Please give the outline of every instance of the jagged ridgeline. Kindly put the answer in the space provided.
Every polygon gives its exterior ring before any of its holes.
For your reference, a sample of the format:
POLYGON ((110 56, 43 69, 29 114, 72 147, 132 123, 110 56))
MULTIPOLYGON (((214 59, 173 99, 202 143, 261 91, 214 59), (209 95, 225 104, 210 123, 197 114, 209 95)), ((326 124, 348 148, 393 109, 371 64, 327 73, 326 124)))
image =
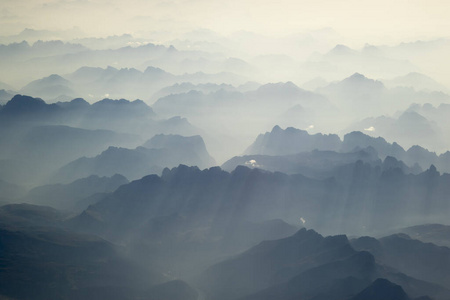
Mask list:
MULTIPOLYGON (((18 24, 31 24, 39 19, 55 22, 63 15, 62 27, 95 16, 95 22, 67 30, 27 30, 8 36, 0 36, 0 300, 429 300, 450 300, 450 92, 447 71, 450 39, 378 45, 366 44, 359 49, 342 44, 343 36, 329 28, 298 34, 290 31, 313 20, 316 27, 323 19, 313 11, 323 11, 325 19, 340 23, 334 13, 341 13, 347 28, 356 18, 359 23, 351 29, 369 40, 380 24, 364 24, 373 11, 379 23, 381 2, 360 12, 357 18, 350 17, 361 4, 354 2, 311 6, 307 3, 201 3, 197 1, 129 1, 119 7, 119 1, 110 1, 100 17, 95 10, 105 5, 97 1, 41 1, 28 6, 8 1, 0 2, 0 32, 7 32, 18 24), (261 35, 244 30, 226 36, 206 28, 187 33, 193 19, 226 29, 228 25, 258 24, 259 11, 266 11, 263 25, 271 28, 261 35), (269 36, 281 26, 276 17, 283 11, 283 22, 296 15, 282 36, 269 36), (100 31, 107 27, 115 36, 93 37, 80 32, 88 27, 100 31), (139 33, 119 35, 119 31, 139 28, 139 33), (21 11, 28 11, 27 20, 21 19, 21 11), (171 19, 172 8, 176 7, 176 20, 171 19)), ((440 10, 440 16, 428 14, 439 6, 432 0, 419 8, 428 16, 416 19, 416 4, 408 3, 407 15, 402 10, 401 26, 391 31, 392 41, 402 28, 423 33, 442 26, 446 10, 440 10), (403 24, 410 14, 415 16, 414 24, 403 24)), ((399 3, 389 3, 389 12, 383 12, 385 28, 399 3)), ((360 38, 353 38, 352 45, 363 44, 360 38)))
POLYGON ((446 261, 450 255, 446 235, 436 233, 436 226, 410 227, 428 223, 445 223, 450 212, 447 153, 438 155, 419 146, 405 150, 400 145, 356 131, 345 134, 342 140, 337 134, 310 134, 304 130, 274 126, 272 131, 259 135, 242 156, 230 159, 220 168, 209 153, 199 130, 181 118, 162 119, 145 102, 107 99, 91 104, 82 99, 48 104, 38 98, 16 95, 0 110, 3 142, 10 138, 14 141, 2 149, 2 205, 0 209, 0 245, 4 267, 0 273, 3 284, 0 288, 0 295, 20 299, 144 299, 367 299, 414 299, 425 295, 437 299, 447 299, 450 274, 446 261), (364 237, 349 239, 343 235, 325 237, 316 232, 327 234, 369 235, 383 238, 364 237), (20 289, 24 281, 32 288, 20 289))

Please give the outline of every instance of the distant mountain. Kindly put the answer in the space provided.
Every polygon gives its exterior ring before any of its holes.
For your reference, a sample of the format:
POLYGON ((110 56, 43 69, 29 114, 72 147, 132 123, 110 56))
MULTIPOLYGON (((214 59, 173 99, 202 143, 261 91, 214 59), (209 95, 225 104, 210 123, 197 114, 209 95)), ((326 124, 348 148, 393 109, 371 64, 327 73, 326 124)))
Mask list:
POLYGON ((194 136, 187 137, 179 135, 168 135, 160 134, 153 137, 142 145, 143 147, 151 149, 168 149, 169 151, 173 151, 180 150, 179 156, 184 158, 180 160, 180 163, 188 164, 190 160, 192 164, 196 165, 200 168, 203 168, 213 166, 215 163, 214 159, 209 155, 202 137, 198 135, 194 136))
POLYGON ((58 170, 52 179, 63 183, 67 183, 77 179, 87 177, 92 175, 103 176, 112 176, 119 173, 132 180, 136 179, 148 174, 159 174, 163 168, 160 163, 167 160, 170 156, 165 149, 158 150, 139 147, 135 149, 120 148, 114 147, 110 147, 95 157, 85 157, 79 158, 65 165, 58 170))
POLYGON ((0 89, 2 90, 11 91, 15 89, 11 86, 5 83, 0 81, 0 89))
MULTIPOLYGON (((176 84, 189 83, 195 86, 200 85, 205 85, 201 90, 209 91, 208 85, 221 85, 225 88, 231 84, 237 84, 244 83, 245 80, 234 74, 222 72, 218 73, 186 73, 179 75, 175 75, 157 67, 151 67, 147 65, 144 71, 136 68, 116 68, 109 65, 105 68, 95 67, 81 66, 74 72, 64 75, 65 81, 61 80, 62 77, 58 75, 53 75, 37 80, 31 82, 24 87, 21 92, 34 96, 46 97, 50 100, 62 95, 83 97, 89 99, 94 99, 102 97, 111 97, 118 98, 129 97, 145 99, 150 99, 150 96, 157 93, 163 89, 176 84), (55 80, 57 76, 60 80, 55 80)), ((168 95, 163 90, 161 95, 168 95)), ((184 90, 185 93, 190 90, 184 90)))
POLYGON ((141 101, 113 100, 105 99, 91 105, 82 99, 78 98, 72 101, 47 104, 42 99, 26 96, 16 95, 0 109, 0 140, 3 146, 0 150, 0 157, 3 166, 0 178, 11 183, 31 185, 43 183, 35 181, 37 173, 40 173, 39 180, 45 180, 48 173, 81 156, 94 156, 109 146, 130 146, 135 147, 154 134, 163 132, 172 133, 196 132, 186 120, 153 120, 154 114, 150 107, 141 101), (117 133, 105 128, 112 128, 123 133, 117 133), (126 134, 127 131, 134 134, 126 134), (143 134, 142 138, 137 134, 143 134))
POLYGON ((318 93, 326 95, 330 100, 335 101, 337 106, 341 108, 344 114, 352 106, 352 114, 362 115, 364 109, 372 115, 376 112, 380 112, 382 104, 380 98, 386 90, 382 82, 370 79, 359 73, 355 73, 355 74, 338 82, 334 82, 324 87, 317 90, 318 93))
POLYGON ((87 208, 80 205, 83 199, 98 193, 107 193, 113 191, 122 185, 128 183, 127 179, 121 175, 115 175, 109 178, 107 177, 100 177, 93 175, 89 177, 77 180, 69 184, 58 184, 42 186, 31 189, 23 199, 24 201, 38 205, 45 205, 64 210, 83 210, 87 208))
POLYGON ((2 105, 6 103, 13 98, 14 95, 8 91, 4 90, 6 89, 1 89, 0 92, 0 105, 2 105))
POLYGON ((27 95, 31 95, 35 97, 40 97, 49 100, 51 100, 61 96, 68 96, 74 98, 79 96, 75 90, 73 90, 73 84, 59 75, 54 74, 47 77, 33 81, 28 84, 22 88, 19 92, 27 95))
POLYGON ((307 61, 302 66, 308 73, 310 77, 315 77, 319 76, 331 78, 340 78, 346 74, 350 74, 356 70, 363 74, 370 74, 376 78, 385 78, 417 71, 419 69, 416 64, 417 60, 413 57, 409 60, 400 55, 394 55, 384 47, 370 45, 366 45, 361 49, 355 49, 343 44, 338 44, 323 54, 317 52, 309 56, 307 61))
POLYGON ((349 133, 344 136, 341 147, 341 151, 345 152, 354 151, 358 149, 363 149, 367 147, 371 147, 375 149, 382 158, 388 156, 392 156, 401 159, 403 159, 405 155, 405 150, 399 145, 395 142, 391 144, 387 142, 384 138, 380 137, 375 138, 363 133, 358 131, 354 131, 349 133))
POLYGON ((426 243, 432 243, 441 246, 445 246, 450 248, 450 226, 446 225, 438 224, 425 224, 423 225, 418 225, 401 229, 399 231, 408 234, 411 238, 419 240, 426 243))
POLYGON ((223 161, 229 158, 230 152, 237 153, 241 152, 250 138, 259 132, 257 128, 272 128, 274 124, 281 124, 287 126, 300 126, 304 128, 319 123, 335 120, 336 108, 323 96, 300 88, 291 82, 281 82, 277 83, 270 83, 260 86, 255 90, 242 92, 237 89, 221 89, 211 92, 202 91, 199 87, 184 93, 175 93, 160 98, 151 106, 159 116, 168 117, 174 115, 185 116, 193 123, 205 130, 204 138, 210 146, 216 158, 223 161), (229 152, 224 154, 225 145, 229 152), (241 117, 237 117, 236 111, 238 111, 241 117), (247 125, 250 120, 253 126, 247 125), (295 109, 300 107, 300 113, 295 109), (246 128, 245 132, 241 128, 246 128))
POLYGON ((384 237, 377 240, 373 238, 364 237, 351 241, 352 245, 355 249, 369 251, 374 254, 375 258, 382 263, 393 267, 404 273, 414 277, 418 279, 437 284, 443 287, 448 287, 450 283, 450 249, 446 247, 438 246, 431 243, 425 243, 411 238, 405 234, 396 234, 390 236, 384 237))
MULTIPOLYGON (((406 150, 395 142, 391 144, 381 137, 373 137, 359 131, 351 132, 345 135, 342 141, 338 136, 333 134, 327 135, 319 134, 311 135, 306 131, 293 128, 287 128, 283 130, 279 126, 275 126, 271 132, 267 132, 259 135, 254 143, 248 147, 245 153, 247 156, 254 155, 261 155, 280 156, 298 154, 302 152, 309 152, 314 150, 325 151, 332 151, 344 153, 355 152, 371 147, 383 161, 387 156, 395 157, 398 160, 403 161, 411 170, 411 172, 416 173, 428 168, 433 164, 442 172, 450 172, 450 156, 447 152, 439 155, 424 148, 416 145, 406 150)), ((290 173, 293 170, 287 166, 286 172, 290 173)), ((268 162, 269 170, 272 162, 268 162)), ((404 122, 414 122, 410 120, 404 122)), ((293 162, 291 157, 289 162, 293 162)), ((239 164, 246 163, 240 161, 239 164)))
POLYGON ((0 45, 0 54, 3 58, 14 61, 21 60, 25 61, 31 59, 41 57, 45 57, 81 52, 88 50, 89 49, 79 44, 65 43, 60 40, 38 40, 30 45, 27 41, 30 37, 25 37, 21 39, 21 42, 0 45))
POLYGON ((151 97, 156 100, 160 98, 168 96, 172 94, 188 93, 188 92, 193 90, 196 91, 200 91, 206 94, 208 93, 215 92, 222 89, 229 91, 234 91, 238 89, 228 84, 215 84, 211 83, 199 84, 193 84, 189 82, 184 82, 182 83, 177 83, 171 86, 165 87, 160 90, 151 97))
POLYGON ((330 56, 347 56, 354 55, 358 52, 354 50, 347 46, 342 44, 338 44, 325 55, 330 56))
POLYGON ((315 150, 326 150, 335 151, 339 149, 341 143, 340 138, 336 135, 323 135, 321 134, 309 135, 307 131, 291 128, 282 129, 278 126, 275 126, 270 133, 268 132, 263 135, 259 135, 256 140, 245 152, 247 154, 276 155, 284 155, 293 154, 315 150))
MULTIPOLYGON (((377 165, 382 163, 373 149, 367 148, 367 149, 346 153, 341 153, 333 151, 327 151, 315 150, 308 152, 302 152, 297 154, 283 155, 246 155, 232 158, 222 165, 223 169, 230 172, 240 165, 252 168, 258 168, 274 172, 276 171, 288 174, 300 174, 312 178, 323 179, 331 177, 335 175, 338 168, 348 164, 352 164, 359 160, 377 165)), ((403 169, 405 173, 409 173, 406 166, 403 169)))
POLYGON ((330 83, 321 77, 316 77, 302 84, 302 88, 303 88, 310 91, 315 91, 316 89, 321 88, 328 85, 330 83))
MULTIPOLYGON (((62 166, 81 156, 90 156, 95 155, 110 145, 123 145, 136 143, 136 137, 125 134, 119 134, 111 131, 103 130, 89 130, 64 126, 37 126, 25 131, 24 135, 16 137, 18 143, 11 146, 9 157, 18 162, 17 168, 23 165, 33 169, 39 170, 40 175, 31 182, 27 182, 27 184, 39 184, 48 183, 48 176, 62 166)), ((4 169, 0 174, 6 181, 17 182, 13 180, 8 180, 9 169, 4 169)), ((3 136, 2 140, 7 138, 7 136, 3 136)))
POLYGON ((160 174, 165 167, 172 167, 182 164, 203 167, 208 167, 214 164, 214 160, 208 153, 201 136, 186 137, 175 135, 161 135, 155 136, 144 144, 144 146, 133 149, 110 147, 97 156, 91 158, 83 157, 73 161, 60 169, 54 177, 54 180, 59 180, 66 182, 92 175, 105 176, 111 176, 118 173, 122 174, 131 180, 138 179, 149 174, 160 174))
POLYGON ((69 102, 59 102, 52 104, 47 104, 42 99, 26 96, 16 95, 0 109, 0 141, 4 141, 3 146, 0 150, 0 157, 6 159, 24 159, 28 161, 39 156, 39 160, 52 165, 61 163, 61 160, 65 164, 81 156, 94 156, 109 146, 120 146, 135 147, 156 134, 162 133, 191 135, 198 134, 199 130, 192 126, 185 118, 175 117, 168 119, 155 118, 153 110, 142 101, 138 100, 133 101, 104 99, 91 105, 80 97, 69 102), (121 133, 114 133, 111 129, 121 133), (84 142, 89 141, 89 145, 84 142))
POLYGON ((395 87, 405 87, 412 88, 418 91, 422 90, 433 91, 448 93, 450 90, 446 87, 440 84, 430 77, 420 73, 416 72, 412 72, 402 76, 401 76, 388 80, 381 80, 388 88, 395 87))
POLYGON ((345 152, 360 149, 366 147, 373 147, 381 157, 392 156, 404 162, 409 166, 419 170, 429 168, 429 166, 433 164, 443 172, 450 172, 449 156, 446 152, 438 156, 435 152, 431 152, 423 147, 417 145, 410 147, 407 151, 395 142, 391 144, 386 141, 385 139, 380 137, 374 138, 360 132, 352 132, 345 135, 342 144, 341 151, 345 152))

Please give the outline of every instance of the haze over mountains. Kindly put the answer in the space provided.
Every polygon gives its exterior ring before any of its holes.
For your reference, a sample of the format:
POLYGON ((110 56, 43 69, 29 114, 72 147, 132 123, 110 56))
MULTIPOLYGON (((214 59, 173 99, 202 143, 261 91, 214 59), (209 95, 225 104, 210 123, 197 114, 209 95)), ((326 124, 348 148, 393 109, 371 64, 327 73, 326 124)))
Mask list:
POLYGON ((251 300, 443 300, 450 299, 450 100, 448 16, 450 5, 434 0, 423 3, 329 1, 303 2, 208 1, 64 1, 34 0, 26 2, 5 0, 0 5, 0 299, 251 300))

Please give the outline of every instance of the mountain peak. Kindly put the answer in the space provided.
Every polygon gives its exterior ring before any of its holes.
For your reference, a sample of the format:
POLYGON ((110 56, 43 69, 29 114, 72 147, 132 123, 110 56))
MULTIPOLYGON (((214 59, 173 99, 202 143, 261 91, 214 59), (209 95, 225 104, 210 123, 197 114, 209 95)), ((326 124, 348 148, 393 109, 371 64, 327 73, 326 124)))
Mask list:
POLYGON ((352 300, 377 300, 381 299, 386 300, 408 300, 410 299, 404 291, 402 287, 391 282, 386 279, 378 278, 368 287, 359 293, 359 294, 352 298, 352 300))
POLYGON ((17 112, 33 111, 40 108, 44 107, 47 105, 43 99, 39 98, 34 98, 29 96, 23 95, 19 95, 19 94, 14 96, 11 100, 6 103, 3 109, 3 111, 17 112))
POLYGON ((354 53, 355 51, 347 46, 342 44, 337 44, 333 49, 328 52, 328 54, 337 55, 345 55, 354 53))

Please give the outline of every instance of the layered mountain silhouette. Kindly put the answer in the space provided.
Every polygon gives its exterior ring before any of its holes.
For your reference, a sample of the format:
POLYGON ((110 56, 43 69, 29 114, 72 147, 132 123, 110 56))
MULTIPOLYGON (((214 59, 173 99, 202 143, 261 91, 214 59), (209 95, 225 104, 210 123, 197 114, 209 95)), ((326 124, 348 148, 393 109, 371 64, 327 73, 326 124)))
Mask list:
POLYGON ((124 176, 116 174, 111 177, 99 177, 95 175, 92 175, 86 178, 80 179, 68 184, 58 184, 41 186, 31 189, 23 199, 24 201, 38 205, 45 205, 64 210, 83 210, 93 203, 89 203, 90 196, 112 192, 120 186, 129 182, 124 176))
POLYGON ((450 276, 450 248, 440 246, 430 243, 425 243, 411 238, 405 234, 396 234, 390 236, 384 237, 377 240, 373 238, 363 237, 352 241, 352 246, 356 249, 370 251, 375 256, 378 261, 395 268, 404 273, 419 279, 438 284, 445 287, 449 286, 450 276))
POLYGON ((409 224, 431 220, 445 220, 448 209, 446 198, 448 175, 440 175, 434 167, 418 175, 404 174, 399 167, 383 168, 358 161, 339 169, 335 177, 322 180, 312 179, 299 175, 290 175, 240 167, 229 173, 217 168, 206 169, 202 171, 194 167, 180 166, 171 170, 165 169, 161 176, 151 175, 122 186, 113 193, 89 208, 72 221, 76 228, 96 233, 115 240, 120 240, 131 232, 142 230, 141 226, 148 220, 155 217, 178 214, 195 223, 195 227, 202 225, 211 228, 210 234, 220 239, 226 232, 233 232, 233 228, 245 223, 281 219, 292 224, 306 224, 323 232, 380 233, 409 224))
POLYGON ((126 258, 121 248, 93 235, 81 234, 65 229, 64 221, 68 216, 50 207, 22 204, 12 204, 0 206, 0 255, 3 267, 0 276, 3 283, 0 288, 0 297, 18 299, 48 299, 49 297, 57 299, 159 299, 197 299, 198 292, 181 280, 172 281, 156 267, 147 268, 130 258, 126 258), (26 282, 27 288, 22 287, 26 282))
POLYGON ((368 252, 354 250, 345 236, 334 236, 324 237, 312 230, 302 229, 292 236, 280 240, 266 241, 237 256, 214 265, 204 272, 199 280, 206 291, 210 299, 340 299, 344 298, 355 299, 386 299, 410 299, 400 286, 391 282, 396 281, 405 285, 409 293, 415 296, 430 292, 439 297, 444 296, 449 291, 429 283, 421 282, 423 290, 410 289, 408 284, 417 283, 417 279, 402 275, 402 279, 398 279, 396 271, 377 264, 373 255, 368 252))
POLYGON ((428 242, 433 243, 440 246, 445 246, 450 248, 450 226, 446 225, 438 224, 425 224, 423 225, 418 225, 405 228, 401 229, 400 232, 405 233, 415 239, 417 239, 423 242, 428 242))
POLYGON ((207 167, 215 164, 214 160, 207 151, 203 139, 199 136, 185 137, 178 135, 165 135, 161 134, 155 136, 149 140, 140 147, 133 149, 110 147, 97 156, 89 158, 86 157, 80 158, 62 167, 54 177, 54 180, 59 180, 64 182, 88 176, 92 174, 100 176, 111 176, 117 173, 122 174, 130 180, 138 179, 149 174, 160 174, 165 167, 173 167, 181 164, 185 164, 194 166, 207 167))
POLYGON ((293 128, 287 128, 283 130, 279 126, 275 126, 271 132, 267 132, 258 136, 253 144, 249 146, 245 152, 246 155, 269 155, 274 156, 291 155, 315 150, 330 151, 335 151, 345 153, 363 150, 369 147, 375 151, 382 160, 389 156, 394 157, 417 171, 429 168, 433 163, 440 171, 449 172, 448 154, 444 153, 438 156, 437 154, 417 145, 406 150, 397 143, 388 143, 384 138, 380 137, 375 138, 361 132, 356 131, 346 134, 342 140, 336 135, 310 134, 306 131, 293 128))
MULTIPOLYGON (((68 163, 83 156, 93 156, 97 155, 110 146, 121 147, 136 147, 149 138, 159 133, 178 133, 191 135, 199 132, 186 119, 178 117, 156 120, 153 110, 139 99, 134 101, 105 99, 91 105, 82 99, 75 99, 69 102, 60 102, 53 104, 48 104, 41 99, 27 96, 15 95, 0 111, 0 140, 4 146, 0 149, 0 162, 1 168, 0 179, 15 184, 39 185, 45 183, 51 173, 68 163)), ((192 162, 183 160, 169 166, 174 166, 182 162, 189 163, 192 162)), ((89 172, 82 177, 86 177, 93 174, 89 172)), ((116 172, 108 175, 112 177, 116 172)), ((149 174, 144 172, 141 176, 149 174)), ((71 181, 81 177, 75 177, 71 181)))
POLYGON ((321 134, 311 135, 306 131, 297 129, 290 127, 283 130, 279 126, 275 126, 270 133, 268 132, 263 135, 259 135, 255 141, 245 152, 247 154, 276 155, 281 155, 296 154, 302 152, 306 152, 314 150, 326 150, 335 151, 339 149, 341 142, 340 138, 336 135, 323 135, 321 134))
MULTIPOLYGON (((330 28, 276 37, 241 31, 225 36, 206 29, 180 34, 169 30, 148 30, 141 22, 161 22, 143 16, 127 20, 142 29, 138 37, 127 34, 95 38, 77 28, 66 30, 27 30, 0 38, 0 67, 0 97, 0 299, 251 300, 450 300, 450 233, 449 229, 450 155, 447 142, 450 138, 450 99, 443 70, 448 67, 449 39, 417 41, 395 45, 367 45, 357 50, 343 44, 343 37, 330 28)), ((11 11, 4 10, 1 14, 12 25, 11 11)), ((49 10, 74 3, 54 3, 49 10)), ((171 3, 154 7, 170 11, 171 3)))
POLYGON ((417 90, 424 90, 442 92, 448 92, 448 89, 444 86, 440 84, 428 76, 417 72, 412 72, 403 76, 399 76, 389 80, 383 80, 384 84, 389 87, 406 87, 413 88, 417 90))

